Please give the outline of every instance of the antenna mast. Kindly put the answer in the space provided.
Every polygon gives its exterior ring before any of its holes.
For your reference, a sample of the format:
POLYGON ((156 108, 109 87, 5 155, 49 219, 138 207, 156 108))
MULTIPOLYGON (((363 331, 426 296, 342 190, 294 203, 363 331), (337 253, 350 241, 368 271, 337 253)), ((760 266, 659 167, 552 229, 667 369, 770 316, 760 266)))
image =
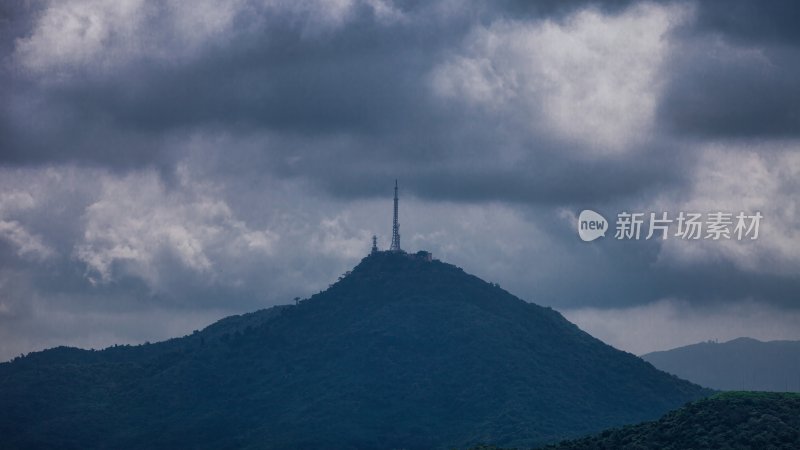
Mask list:
POLYGON ((395 180, 394 197, 394 208, 393 225, 392 240, 390 248, 390 251, 399 252, 401 251, 400 242, 399 226, 398 217, 398 189, 397 180, 395 180))

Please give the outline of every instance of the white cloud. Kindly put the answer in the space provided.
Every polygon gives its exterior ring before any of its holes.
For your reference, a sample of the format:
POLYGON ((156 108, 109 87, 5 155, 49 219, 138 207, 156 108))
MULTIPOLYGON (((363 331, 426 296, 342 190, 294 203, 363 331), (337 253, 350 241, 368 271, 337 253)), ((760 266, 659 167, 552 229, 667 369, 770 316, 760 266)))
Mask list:
POLYGON ((143 51, 136 36, 145 18, 144 9, 146 3, 142 0, 125 0, 111 3, 99 0, 71 0, 50 3, 41 15, 31 36, 16 40, 15 56, 23 67, 35 72, 40 72, 55 68, 69 69, 91 63, 112 64, 118 58, 143 51))
POLYGON ((594 308, 567 309, 561 311, 565 317, 590 334, 617 348, 639 355, 654 351, 665 350, 709 340, 725 341, 739 337, 751 337, 761 340, 800 339, 800 311, 772 307, 762 302, 747 300, 712 305, 708 307, 693 305, 676 299, 665 299, 653 303, 625 308, 610 309, 594 308))
POLYGON ((329 256, 342 257, 356 259, 365 255, 365 246, 370 240, 372 235, 369 230, 363 228, 364 224, 353 223, 349 213, 340 213, 334 217, 322 219, 309 240, 309 250, 316 251, 329 256))
POLYGON ((100 0, 59 0, 49 2, 39 17, 31 35, 18 39, 15 43, 14 59, 20 66, 50 82, 60 82, 72 79, 77 74, 115 73, 128 67, 129 63, 145 59, 156 60, 161 64, 183 63, 201 54, 207 47, 223 45, 234 36, 270 25, 269 20, 277 19, 298 25, 305 36, 312 37, 341 28, 352 18, 357 6, 363 4, 372 11, 376 20, 382 23, 392 23, 403 19, 403 14, 388 0, 301 0, 288 2, 280 0, 234 0, 222 2, 210 0, 150 2, 142 0, 120 0, 112 2, 100 0))
POLYGON ((365 0, 365 2, 371 9, 376 18, 379 22, 388 24, 405 20, 407 18, 402 11, 395 6, 391 0, 365 0))
POLYGON ((780 274, 794 274, 800 272, 800 229, 797 225, 800 218, 800 205, 796 195, 800 186, 800 155, 797 143, 780 144, 715 144, 699 149, 700 155, 691 178, 690 189, 683 199, 674 200, 666 206, 676 215, 679 211, 704 213, 722 212, 754 214, 759 211, 763 215, 757 240, 692 240, 668 239, 663 242, 659 257, 660 263, 681 265, 719 261, 729 261, 742 270, 759 273, 780 274))
POLYGON ((606 15, 594 9, 582 10, 558 22, 551 20, 534 23, 501 20, 474 30, 461 50, 435 69, 432 75, 432 86, 440 96, 463 99, 472 104, 482 106, 491 112, 523 116, 522 125, 592 149, 593 153, 610 154, 628 151, 650 131, 662 82, 660 69, 670 50, 667 34, 674 25, 682 21, 688 13, 683 8, 651 4, 639 4, 617 15, 606 15))
POLYGON ((41 261, 55 256, 56 252, 45 243, 43 238, 28 230, 26 226, 10 217, 21 211, 29 210, 36 207, 36 200, 29 192, 16 189, 8 192, 0 192, 0 238, 4 239, 14 245, 20 257, 41 261))
POLYGON ((0 192, 0 213, 5 213, 12 212, 16 210, 23 210, 32 208, 35 206, 36 202, 30 192, 15 189, 7 192, 0 192))
POLYGON ((56 253, 45 244, 40 237, 32 234, 23 227, 19 222, 13 221, 0 220, 0 237, 4 238, 16 246, 18 255, 22 257, 40 260, 48 259, 56 253))
POLYGON ((279 235, 267 229, 253 230, 236 217, 226 202, 215 196, 215 186, 192 179, 188 171, 182 169, 178 187, 169 190, 153 171, 135 173, 122 177, 104 176, 99 198, 86 208, 84 215, 85 228, 82 240, 76 245, 74 255, 90 269, 88 276, 93 283, 108 282, 122 275, 140 277, 156 290, 161 286, 164 273, 161 259, 175 259, 183 268, 203 277, 206 283, 216 281, 219 266, 234 258, 254 252, 270 255, 279 235))

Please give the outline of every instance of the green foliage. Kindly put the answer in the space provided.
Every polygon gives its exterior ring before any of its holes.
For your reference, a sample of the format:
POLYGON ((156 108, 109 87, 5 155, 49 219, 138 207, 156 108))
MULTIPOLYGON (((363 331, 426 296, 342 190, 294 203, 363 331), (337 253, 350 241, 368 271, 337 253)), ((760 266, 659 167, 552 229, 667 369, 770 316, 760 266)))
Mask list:
POLYGON ((598 435, 545 447, 551 450, 629 449, 689 450, 696 449, 800 449, 800 393, 748 392, 724 392, 689 404, 666 415, 657 421, 603 431, 598 435))
POLYGON ((478 444, 530 446, 597 431, 612 426, 652 419, 686 402, 711 392, 659 371, 637 357, 612 348, 578 329, 555 311, 526 302, 451 265, 398 254, 380 253, 368 257, 327 291, 295 304, 228 318, 192 335, 146 346, 122 346, 94 352, 59 347, 0 365, 0 432, 4 447, 95 448, 460 448, 478 444))

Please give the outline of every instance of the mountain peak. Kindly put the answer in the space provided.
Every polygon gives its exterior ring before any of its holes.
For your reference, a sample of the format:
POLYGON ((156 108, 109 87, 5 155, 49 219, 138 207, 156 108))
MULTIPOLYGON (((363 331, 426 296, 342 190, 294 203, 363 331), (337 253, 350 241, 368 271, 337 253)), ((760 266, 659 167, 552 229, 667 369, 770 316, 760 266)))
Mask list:
POLYGON ((424 254, 375 251, 325 291, 294 305, 223 320, 197 334, 155 345, 116 349, 50 358, 46 350, 39 357, 0 365, 0 403, 15 406, 0 411, 0 430, 11 446, 25 447, 29 444, 80 442, 83 448, 253 447, 268 448, 448 448, 485 444, 531 446, 656 417, 709 391, 662 372, 633 355, 616 350, 585 333, 551 309, 523 301, 497 286, 424 254), (26 408, 24 398, 48 408, 26 408), (170 441, 168 436, 183 436, 181 443, 170 441), (48 427, 45 438, 38 431, 48 427))
POLYGON ((384 251, 370 254, 326 290, 311 297, 308 302, 303 302, 308 306, 328 302, 348 304, 377 304, 429 302, 441 305, 449 304, 454 307, 460 304, 469 304, 486 312, 493 311, 497 313, 532 309, 546 311, 546 315, 555 314, 559 319, 573 327, 558 314, 550 309, 525 302, 502 289, 495 283, 490 283, 466 272, 460 267, 432 258, 430 252, 422 251, 415 253, 384 251))
MULTIPOLYGON (((438 260, 434 260, 431 253, 427 251, 421 250, 415 253, 408 253, 404 251, 375 251, 363 258, 359 264, 355 266, 351 273, 362 272, 377 273, 384 272, 388 273, 416 268, 417 271, 422 268, 429 267, 434 263, 439 264, 445 264, 438 260)), ((447 264, 446 265, 456 268, 457 267, 447 264)))

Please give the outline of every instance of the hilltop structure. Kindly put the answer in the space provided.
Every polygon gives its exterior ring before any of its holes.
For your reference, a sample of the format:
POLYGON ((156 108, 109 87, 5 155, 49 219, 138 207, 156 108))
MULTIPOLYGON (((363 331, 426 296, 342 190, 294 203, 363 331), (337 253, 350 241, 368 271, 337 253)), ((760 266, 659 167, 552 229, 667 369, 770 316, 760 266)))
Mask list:
POLYGON ((390 251, 395 252, 402 252, 400 245, 399 220, 398 222, 398 205, 399 201, 398 194, 398 185, 397 180, 395 180, 394 197, 394 207, 392 239, 390 251))
MULTIPOLYGON (((424 250, 421 250, 415 253, 408 253, 401 249, 400 243, 399 222, 399 206, 398 183, 395 179, 394 195, 393 216, 392 241, 388 252, 402 254, 407 256, 410 258, 415 258, 430 262, 433 260, 432 253, 424 250)), ((377 246, 377 237, 373 234, 372 241, 372 246, 370 255, 374 255, 381 252, 377 246)))

